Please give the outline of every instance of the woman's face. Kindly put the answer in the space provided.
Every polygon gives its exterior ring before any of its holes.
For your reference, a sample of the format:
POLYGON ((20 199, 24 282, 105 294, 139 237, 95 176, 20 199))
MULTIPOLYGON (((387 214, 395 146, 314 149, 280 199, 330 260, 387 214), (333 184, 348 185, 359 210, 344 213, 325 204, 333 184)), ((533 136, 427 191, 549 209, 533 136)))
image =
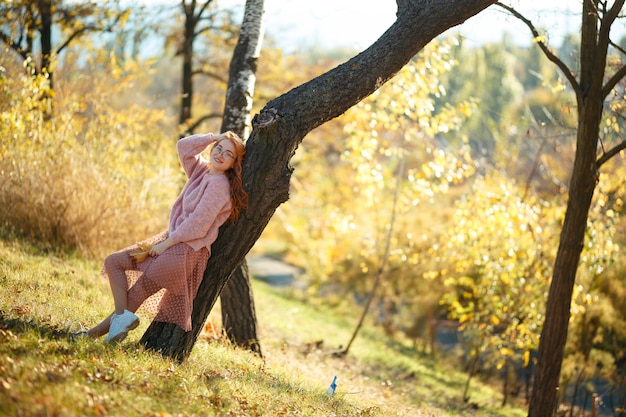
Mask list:
POLYGON ((234 164, 236 157, 236 151, 235 146, 230 140, 226 139, 221 141, 215 145, 211 151, 210 157, 211 167, 216 171, 222 173, 230 169, 234 164))

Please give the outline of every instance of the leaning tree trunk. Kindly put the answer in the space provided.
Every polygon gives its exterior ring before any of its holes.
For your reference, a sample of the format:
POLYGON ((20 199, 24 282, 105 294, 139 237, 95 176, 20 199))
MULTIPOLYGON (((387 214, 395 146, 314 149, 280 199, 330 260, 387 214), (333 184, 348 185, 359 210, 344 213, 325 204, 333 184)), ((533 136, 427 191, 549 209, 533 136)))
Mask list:
POLYGON ((398 0, 397 20, 373 45, 350 60, 269 102, 252 121, 253 131, 247 142, 247 152, 244 168, 244 185, 249 194, 249 207, 237 223, 224 225, 212 249, 212 254, 194 304, 192 316, 192 331, 186 332, 171 323, 153 322, 140 340, 146 347, 182 361, 188 357, 209 313, 227 280, 257 240, 279 205, 288 200, 290 179, 293 169, 289 163, 299 144, 307 133, 326 122, 340 115, 379 88, 393 76, 430 41, 448 29, 462 23, 495 2, 495 0, 450 0, 443 2, 428 0, 398 0))
MULTIPOLYGON (((581 34, 580 81, 578 85, 571 75, 566 73, 576 93, 578 121, 575 159, 570 183, 569 196, 546 307, 545 320, 541 334, 536 372, 529 410, 529 417, 543 417, 552 415, 557 405, 557 394, 561 368, 567 337, 571 301, 578 265, 583 247, 588 215, 598 176, 598 170, 602 162, 596 160, 604 100, 616 84, 626 73, 624 66, 619 70, 603 86, 609 41, 610 28, 624 4, 624 0, 617 0, 598 25, 599 0, 584 0, 583 6, 581 34)), ((608 152, 603 158, 610 157, 608 152)))
MULTIPOLYGON (((229 70, 229 78, 225 104, 224 114, 221 131, 231 130, 243 138, 248 136, 249 132, 250 115, 254 93, 257 63, 260 52, 264 34, 263 22, 264 8, 264 0, 247 0, 245 7, 243 20, 240 31, 239 39, 234 51, 229 70)), ((227 282, 221 294, 221 307, 223 327, 230 341, 239 346, 249 349, 262 356, 261 349, 257 334, 257 323, 251 283, 247 263, 244 259, 240 264, 227 282)))

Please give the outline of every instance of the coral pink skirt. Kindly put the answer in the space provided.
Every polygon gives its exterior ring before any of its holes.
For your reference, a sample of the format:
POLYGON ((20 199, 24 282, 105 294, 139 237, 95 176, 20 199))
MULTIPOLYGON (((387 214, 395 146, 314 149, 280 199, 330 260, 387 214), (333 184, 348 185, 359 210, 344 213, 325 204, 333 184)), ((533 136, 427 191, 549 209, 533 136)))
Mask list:
MULTIPOLYGON (((129 304, 140 305, 142 311, 154 316, 155 321, 172 323, 177 325, 186 331, 191 330, 191 317, 193 302, 202 279, 210 254, 206 246, 197 252, 185 243, 178 243, 156 257, 147 257, 145 261, 139 263, 130 257, 130 253, 138 249, 138 245, 133 245, 117 252, 117 256, 129 256, 133 269, 126 269, 129 304)), ((166 231, 145 241, 155 244, 165 240, 168 235, 166 231)), ((102 276, 108 280, 107 273, 103 267, 102 276)))

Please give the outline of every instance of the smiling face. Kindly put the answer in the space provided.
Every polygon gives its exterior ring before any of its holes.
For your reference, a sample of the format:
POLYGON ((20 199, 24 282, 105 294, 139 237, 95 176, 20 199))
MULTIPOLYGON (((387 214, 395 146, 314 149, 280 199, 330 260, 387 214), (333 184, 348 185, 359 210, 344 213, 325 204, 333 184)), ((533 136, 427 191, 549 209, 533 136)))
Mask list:
POLYGON ((236 158, 236 151, 235 146, 229 139, 223 139, 212 148, 210 156, 211 168, 211 172, 215 174, 222 174, 234 166, 236 158))

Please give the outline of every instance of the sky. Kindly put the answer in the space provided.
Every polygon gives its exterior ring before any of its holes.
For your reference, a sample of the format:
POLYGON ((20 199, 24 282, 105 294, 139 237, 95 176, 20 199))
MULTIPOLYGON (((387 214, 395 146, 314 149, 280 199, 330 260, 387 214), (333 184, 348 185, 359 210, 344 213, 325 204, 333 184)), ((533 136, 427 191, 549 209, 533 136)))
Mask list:
MULTIPOLYGON (((316 45, 324 47, 353 47, 358 50, 364 49, 376 41, 395 20, 396 0, 265 0, 266 12, 266 33, 274 38, 289 52, 316 45)), ((531 20, 536 27, 549 29, 550 37, 550 44, 558 48, 565 34, 578 31, 581 7, 581 0, 505 0, 506 3, 513 6, 531 20)), ((532 37, 528 28, 520 21, 512 17, 499 8, 493 6, 470 19, 462 25, 450 30, 450 34, 462 34, 469 45, 479 45, 486 42, 499 42, 505 32, 512 36, 514 43, 521 45, 530 45, 532 37)))

